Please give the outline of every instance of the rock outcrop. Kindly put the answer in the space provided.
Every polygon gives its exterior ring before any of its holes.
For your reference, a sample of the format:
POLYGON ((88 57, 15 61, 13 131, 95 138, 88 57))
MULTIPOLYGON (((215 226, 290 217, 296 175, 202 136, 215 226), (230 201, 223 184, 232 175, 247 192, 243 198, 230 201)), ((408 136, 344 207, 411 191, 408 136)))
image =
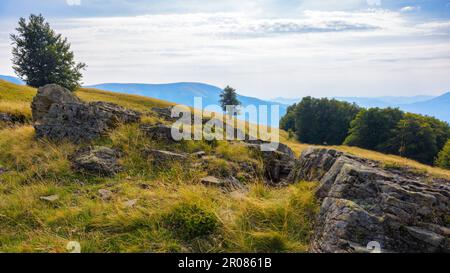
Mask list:
POLYGON ((16 124, 21 124, 25 123, 26 119, 26 117, 22 115, 15 115, 13 114, 0 112, 0 126, 2 123, 7 125, 8 126, 12 126, 16 124))
POLYGON ((246 145, 253 150, 261 155, 262 160, 264 168, 265 176, 269 183, 280 184, 278 183, 289 182, 288 178, 292 171, 295 164, 297 160, 293 151, 287 146, 281 143, 277 143, 276 148, 268 151, 261 149, 261 145, 267 144, 269 143, 261 140, 255 140, 253 141, 245 141, 246 145))
POLYGON ((115 174, 121 170, 118 160, 121 154, 119 151, 107 147, 99 146, 92 147, 85 147, 80 149, 73 154, 70 158, 74 170, 79 172, 83 172, 95 175, 106 176, 111 176, 115 174))
POLYGON ((32 103, 32 111, 35 130, 38 138, 45 137, 54 140, 68 139, 77 143, 94 139, 104 134, 121 123, 137 122, 140 118, 140 113, 129 110, 112 103, 102 102, 95 102, 85 103, 81 101, 72 93, 68 90, 55 84, 51 84, 40 88, 32 103))
POLYGON ((146 136, 153 140, 160 141, 169 142, 167 143, 173 142, 175 141, 172 136, 172 127, 167 125, 161 124, 152 125, 148 124, 141 124, 139 128, 146 136))
POLYGON ((450 252, 450 230, 449 226, 450 200, 450 181, 432 178, 406 170, 401 171, 385 169, 380 163, 347 154, 332 149, 309 148, 303 152, 301 158, 296 164, 289 178, 291 181, 306 180, 320 181, 320 185, 317 191, 317 196, 322 202, 319 214, 315 226, 314 236, 310 248, 311 252, 353 252, 368 251, 366 247, 370 242, 380 243, 381 252, 450 252))

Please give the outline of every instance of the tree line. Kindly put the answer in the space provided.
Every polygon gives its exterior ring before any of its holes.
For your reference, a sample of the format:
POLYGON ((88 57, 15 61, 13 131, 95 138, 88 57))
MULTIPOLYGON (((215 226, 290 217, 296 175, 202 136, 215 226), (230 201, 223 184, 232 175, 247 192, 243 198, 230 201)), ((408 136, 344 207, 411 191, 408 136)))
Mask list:
POLYGON ((301 102, 288 107, 287 114, 280 120, 280 128, 294 133, 297 139, 303 143, 326 145, 347 145, 410 158, 425 164, 434 165, 445 168, 450 168, 450 128, 449 124, 432 117, 404 112, 396 108, 375 108, 365 109, 349 103, 327 98, 318 99, 306 96, 301 102))

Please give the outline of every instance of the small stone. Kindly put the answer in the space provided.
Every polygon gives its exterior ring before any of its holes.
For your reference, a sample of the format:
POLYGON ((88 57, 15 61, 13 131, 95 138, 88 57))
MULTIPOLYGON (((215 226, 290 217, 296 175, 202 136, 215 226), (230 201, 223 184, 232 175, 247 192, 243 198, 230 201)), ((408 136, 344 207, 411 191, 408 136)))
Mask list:
POLYGON ((56 195, 44 196, 40 197, 41 200, 44 200, 49 202, 53 202, 59 199, 59 195, 58 195, 54 194, 56 195))
POLYGON ((193 153, 190 155, 198 158, 204 158, 202 157, 206 156, 206 152, 204 151, 200 151, 193 153))
POLYGON ((99 193, 102 200, 110 200, 112 198, 113 194, 110 190, 104 189, 99 189, 98 192, 99 193))
POLYGON ((208 176, 203 178, 199 181, 204 185, 207 186, 214 186, 219 187, 226 192, 231 192, 237 190, 245 190, 246 188, 239 180, 232 176, 231 176, 227 178, 219 178, 212 176, 208 176))
POLYGON ((138 200, 139 199, 133 199, 131 200, 130 200, 123 202, 123 206, 127 208, 130 208, 135 206, 138 200))
POLYGON ((224 181, 221 180, 213 176, 209 176, 201 179, 201 183, 208 186, 220 186, 224 185, 224 181))
POLYGON ((172 161, 183 161, 187 159, 187 155, 183 154, 176 153, 168 151, 151 149, 146 149, 143 151, 146 156, 148 156, 152 157, 155 161, 159 162, 172 161))

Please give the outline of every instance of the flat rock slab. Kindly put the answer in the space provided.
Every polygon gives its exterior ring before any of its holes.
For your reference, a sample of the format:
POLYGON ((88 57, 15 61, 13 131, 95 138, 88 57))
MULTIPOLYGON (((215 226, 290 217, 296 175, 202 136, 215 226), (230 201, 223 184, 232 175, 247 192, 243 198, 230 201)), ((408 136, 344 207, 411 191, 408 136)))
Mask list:
POLYGON ((59 199, 59 195, 52 195, 48 196, 44 196, 40 197, 40 199, 46 201, 50 202, 54 202, 58 200, 59 199))
POLYGON ((158 162, 175 161, 181 161, 179 162, 186 160, 189 156, 185 154, 181 154, 173 152, 161 150, 151 149, 145 149, 143 152, 146 156, 151 157, 156 161, 158 162))
POLYGON ((118 160, 121 154, 119 151, 107 147, 99 146, 92 147, 85 147, 80 149, 74 154, 70 158, 74 170, 80 172, 84 172, 95 175, 104 176, 111 176, 115 174, 121 170, 118 160))
POLYGON ((306 180, 321 181, 316 194, 318 199, 322 201, 321 209, 316 221, 313 239, 310 248, 311 252, 353 252, 368 251, 367 246, 374 242, 380 245, 382 252, 450 252, 450 234, 449 223, 450 201, 450 181, 410 173, 406 169, 401 172, 382 168, 380 163, 340 152, 332 149, 310 148, 305 150, 294 168, 291 179, 296 180, 306 180))
POLYGON ((225 191, 226 192, 231 192, 239 190, 246 190, 246 188, 244 184, 243 184, 237 179, 231 176, 232 177, 224 178, 219 178, 212 176, 208 176, 203 178, 199 181, 205 186, 218 187, 225 191))

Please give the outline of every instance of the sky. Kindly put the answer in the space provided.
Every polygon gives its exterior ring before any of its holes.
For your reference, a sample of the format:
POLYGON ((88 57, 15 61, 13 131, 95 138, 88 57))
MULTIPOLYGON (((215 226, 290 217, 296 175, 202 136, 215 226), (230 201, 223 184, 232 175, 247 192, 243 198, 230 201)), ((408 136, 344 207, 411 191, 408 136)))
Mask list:
POLYGON ((13 76, 10 34, 14 32, 18 19, 33 13, 42 13, 54 29, 69 39, 77 60, 87 64, 83 80, 86 85, 106 82, 139 83, 203 82, 223 87, 229 85, 237 89, 240 94, 265 98, 281 97, 296 98, 308 95, 317 97, 330 96, 390 96, 437 95, 450 91, 450 0, 262 0, 27 0, 0 0, 0 74, 13 76))

